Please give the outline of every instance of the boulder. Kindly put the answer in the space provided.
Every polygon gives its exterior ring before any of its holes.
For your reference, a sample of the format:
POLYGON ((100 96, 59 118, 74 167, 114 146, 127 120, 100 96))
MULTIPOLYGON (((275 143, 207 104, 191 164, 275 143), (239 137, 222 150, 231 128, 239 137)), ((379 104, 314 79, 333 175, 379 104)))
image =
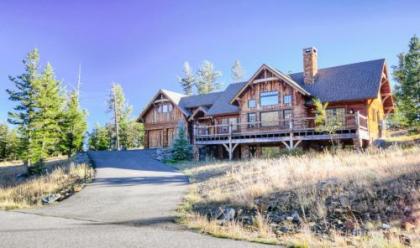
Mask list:
POLYGON ((234 208, 230 207, 226 207, 226 208, 221 207, 216 210, 218 211, 214 211, 212 215, 213 215, 214 218, 221 221, 221 223, 228 222, 226 221, 231 221, 235 220, 235 216, 236 212, 234 208))
POLYGON ((43 204, 50 204, 55 202, 61 198, 61 194, 48 194, 47 196, 43 197, 42 196, 42 200, 41 198, 43 204))

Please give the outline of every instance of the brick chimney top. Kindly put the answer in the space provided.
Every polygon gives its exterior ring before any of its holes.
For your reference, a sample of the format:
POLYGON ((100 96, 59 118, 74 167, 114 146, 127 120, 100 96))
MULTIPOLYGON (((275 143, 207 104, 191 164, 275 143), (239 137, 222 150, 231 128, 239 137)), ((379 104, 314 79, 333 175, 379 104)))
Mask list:
POLYGON ((303 51, 304 79, 304 83, 307 84, 313 84, 315 81, 318 69, 317 62, 317 49, 314 47, 304 48, 303 51))

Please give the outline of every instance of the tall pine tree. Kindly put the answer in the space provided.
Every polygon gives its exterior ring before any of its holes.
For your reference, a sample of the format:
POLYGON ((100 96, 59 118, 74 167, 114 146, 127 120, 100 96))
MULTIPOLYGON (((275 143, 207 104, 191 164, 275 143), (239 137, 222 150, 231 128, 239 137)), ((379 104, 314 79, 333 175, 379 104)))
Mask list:
POLYGON ((193 91, 194 81, 195 83, 195 77, 191 67, 188 62, 185 62, 183 66, 184 77, 178 77, 178 81, 181 85, 182 89, 183 87, 184 94, 188 95, 192 95, 193 91))
POLYGON ((420 127, 420 42, 416 35, 414 35, 409 42, 409 50, 406 54, 402 53, 398 55, 399 61, 398 66, 393 66, 393 75, 398 84, 396 87, 396 97, 397 111, 399 111, 401 118, 401 124, 408 126, 413 126, 420 127))
POLYGON ((21 140, 20 144, 21 144, 22 157, 28 165, 30 165, 40 159, 39 152, 36 152, 39 148, 34 137, 35 128, 36 108, 37 110, 36 102, 38 86, 40 80, 40 76, 38 72, 39 62, 39 54, 37 48, 28 53, 28 54, 23 61, 25 72, 22 74, 15 77, 9 75, 9 79, 14 83, 15 89, 8 89, 6 90, 9 95, 9 100, 16 102, 16 105, 11 112, 8 113, 9 117, 7 122, 18 126, 18 130, 21 140))
POLYGON ((52 155, 57 155, 60 149, 58 149, 61 139, 62 126, 60 125, 63 117, 64 103, 63 89, 62 89, 61 84, 55 77, 54 71, 51 65, 48 62, 40 78, 40 82, 37 86, 36 107, 37 109, 35 114, 34 123, 35 128, 34 133, 34 138, 37 147, 36 152, 40 153, 36 155, 42 158, 46 158, 52 155))
POLYGON ((110 94, 108 100, 108 112, 112 114, 113 126, 113 147, 118 150, 122 148, 127 148, 128 144, 127 129, 129 124, 131 112, 132 112, 132 108, 126 100, 124 92, 122 87, 120 84, 114 83, 112 86, 110 94))
POLYGON ((197 73, 196 84, 196 86, 198 94, 206 94, 214 91, 221 88, 221 84, 217 83, 217 79, 221 77, 222 75, 221 71, 216 71, 213 64, 205 59, 202 64, 197 73))
POLYGON ((85 135, 87 128, 87 121, 86 123, 87 112, 80 107, 79 96, 79 91, 72 91, 68 96, 62 122, 62 139, 61 146, 65 154, 66 154, 70 157, 76 152, 82 151, 83 147, 83 143, 85 135))
POLYGON ((239 60, 235 60, 234 65, 233 65, 231 70, 232 74, 232 79, 235 81, 233 82, 238 82, 242 80, 244 76, 244 71, 241 65, 239 60))

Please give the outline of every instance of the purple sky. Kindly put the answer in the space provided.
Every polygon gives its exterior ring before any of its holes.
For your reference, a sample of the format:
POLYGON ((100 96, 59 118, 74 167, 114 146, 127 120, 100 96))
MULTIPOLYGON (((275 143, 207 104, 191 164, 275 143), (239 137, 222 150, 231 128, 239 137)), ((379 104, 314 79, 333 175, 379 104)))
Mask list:
POLYGON ((285 72, 302 70, 302 48, 312 46, 318 47, 319 67, 325 67, 386 57, 389 65, 397 64, 396 54, 406 50, 409 39, 415 33, 420 34, 420 1, 289 1, 215 1, 90 1, 86 0, 50 1, 33 0, 29 1, 0 0, 0 121, 4 121, 13 106, 4 90, 13 86, 7 76, 23 72, 21 61, 29 50, 35 47, 39 49, 42 63, 51 62, 58 76, 70 90, 74 86, 77 78, 78 65, 82 64, 82 104, 89 112, 89 124, 104 123, 110 119, 106 111, 105 100, 112 82, 118 82, 123 85, 128 99, 134 108, 133 116, 137 115, 159 88, 181 91, 175 77, 182 74, 183 61, 189 61, 195 70, 204 58, 212 61, 224 74, 220 81, 226 83, 230 82, 230 69, 235 59, 240 59, 248 78, 263 62, 274 66, 285 72))

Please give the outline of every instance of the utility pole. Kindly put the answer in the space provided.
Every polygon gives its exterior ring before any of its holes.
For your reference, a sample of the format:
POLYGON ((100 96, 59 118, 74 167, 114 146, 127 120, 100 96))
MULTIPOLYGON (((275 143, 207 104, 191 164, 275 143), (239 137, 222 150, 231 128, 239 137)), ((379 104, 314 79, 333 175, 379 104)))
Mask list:
POLYGON ((81 66, 79 63, 78 78, 77 85, 76 92, 77 90, 77 94, 78 98, 80 96, 80 92, 81 78, 81 66))
POLYGON ((117 108, 115 91, 116 90, 112 89, 113 95, 113 99, 114 113, 114 117, 116 133, 116 147, 118 151, 120 150, 119 139, 119 129, 118 116, 118 112, 117 108))

